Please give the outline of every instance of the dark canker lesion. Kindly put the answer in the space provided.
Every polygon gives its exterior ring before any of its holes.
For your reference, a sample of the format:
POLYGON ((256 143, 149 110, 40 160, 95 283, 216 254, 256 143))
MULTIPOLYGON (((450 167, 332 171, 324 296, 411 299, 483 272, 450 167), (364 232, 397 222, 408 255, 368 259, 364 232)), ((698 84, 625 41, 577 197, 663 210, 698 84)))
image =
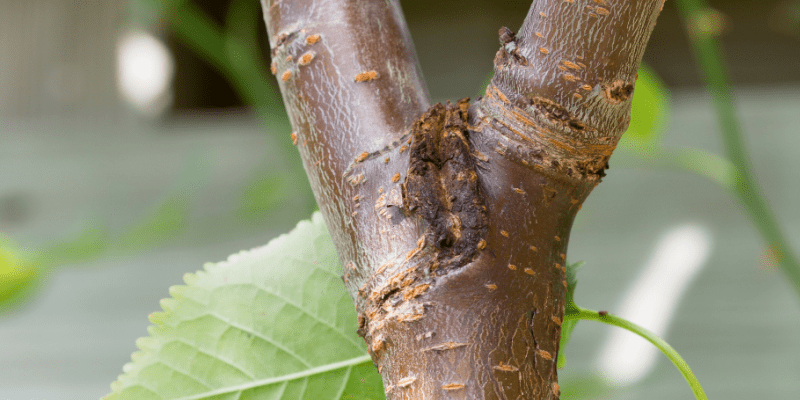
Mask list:
POLYGON ((461 266, 472 260, 479 250, 479 244, 487 234, 487 212, 468 139, 469 132, 467 127, 469 99, 465 98, 454 104, 435 104, 414 125, 411 132, 413 138, 409 151, 410 163, 403 189, 404 208, 411 214, 417 215, 427 223, 425 234, 427 243, 432 244, 438 251, 438 259, 443 266, 461 266))

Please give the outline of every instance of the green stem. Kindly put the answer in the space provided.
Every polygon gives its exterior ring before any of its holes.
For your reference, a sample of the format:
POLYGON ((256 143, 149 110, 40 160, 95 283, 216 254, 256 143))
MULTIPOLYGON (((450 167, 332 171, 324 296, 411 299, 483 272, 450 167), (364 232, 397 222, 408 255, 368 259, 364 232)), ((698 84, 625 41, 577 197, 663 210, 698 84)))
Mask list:
POLYGON ((590 320, 597 321, 625 329, 640 336, 654 345, 671 360, 681 373, 691 388, 697 400, 708 400, 708 399, 699 382, 684 359, 679 355, 677 351, 666 342, 655 334, 644 328, 624 319, 614 315, 605 313, 601 315, 598 311, 590 310, 578 307, 567 311, 564 317, 564 321, 575 320, 590 320))
POLYGON ((719 44, 715 34, 714 17, 704 0, 677 0, 685 24, 689 31, 689 35, 701 72, 713 101, 720 124, 726 155, 736 168, 733 189, 743 204, 745 209, 776 257, 783 272, 800 296, 800 263, 790 247, 775 217, 756 184, 748 160, 748 154, 743 141, 741 126, 738 120, 719 44))
POLYGON ((173 8, 162 11, 164 16, 177 36, 197 54, 221 73, 233 86, 243 99, 255 109, 265 122, 285 119, 275 96, 269 95, 274 92, 266 79, 264 68, 258 64, 259 57, 253 46, 246 45, 241 38, 227 33, 197 7, 189 3, 180 4, 173 4, 173 8))

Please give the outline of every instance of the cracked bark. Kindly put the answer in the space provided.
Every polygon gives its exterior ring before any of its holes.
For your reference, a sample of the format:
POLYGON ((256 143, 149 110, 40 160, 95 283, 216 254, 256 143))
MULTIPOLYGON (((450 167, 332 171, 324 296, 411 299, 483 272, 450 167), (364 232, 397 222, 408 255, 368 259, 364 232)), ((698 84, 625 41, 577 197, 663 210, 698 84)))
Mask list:
POLYGON ((556 363, 565 290, 565 256, 572 222, 584 199, 603 176, 614 147, 628 125, 637 69, 663 0, 536 0, 517 36, 507 28, 500 29, 494 76, 482 99, 431 106, 398 1, 306 0, 262 0, 274 62, 271 68, 279 81, 304 166, 344 267, 344 281, 359 314, 359 329, 381 374, 388 399, 558 399, 556 363))

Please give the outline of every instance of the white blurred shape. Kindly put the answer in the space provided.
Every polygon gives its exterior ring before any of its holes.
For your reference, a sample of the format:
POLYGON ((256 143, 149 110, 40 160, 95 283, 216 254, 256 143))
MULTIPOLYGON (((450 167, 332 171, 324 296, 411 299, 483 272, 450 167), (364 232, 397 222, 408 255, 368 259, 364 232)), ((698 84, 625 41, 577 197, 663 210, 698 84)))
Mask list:
MULTIPOLYGON (((668 231, 657 244, 654 252, 639 276, 631 285, 623 297, 617 315, 644 327, 661 337, 665 334, 680 300, 691 282, 706 263, 711 249, 712 241, 709 233, 705 228, 695 225, 687 224, 668 231)), ((660 351, 644 339, 630 332, 617 328, 612 328, 610 337, 601 349, 598 361, 599 369, 609 384, 616 386, 625 386, 634 384, 647 376, 653 369, 660 351)))
POLYGON ((132 30, 124 34, 117 43, 117 82, 118 88, 124 98, 140 112, 148 116, 156 116, 160 114, 171 104, 171 86, 174 73, 174 60, 172 54, 163 42, 146 31, 132 30))

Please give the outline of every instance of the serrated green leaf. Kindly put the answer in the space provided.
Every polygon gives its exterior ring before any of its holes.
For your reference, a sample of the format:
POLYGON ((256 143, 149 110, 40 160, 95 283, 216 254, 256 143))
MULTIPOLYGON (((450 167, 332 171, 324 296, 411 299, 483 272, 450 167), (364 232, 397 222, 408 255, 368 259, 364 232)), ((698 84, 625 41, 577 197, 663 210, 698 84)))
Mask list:
MULTIPOLYGON (((578 308, 574 301, 574 293, 577 283, 577 271, 586 263, 582 261, 571 264, 567 264, 566 276, 567 284, 567 292, 565 296, 565 313, 577 312, 578 308)), ((577 320, 565 320, 562 325, 561 335, 557 363, 557 368, 563 368, 566 362, 565 351, 572 333, 577 323, 577 320)))
POLYGON ((367 354, 364 341, 356 335, 357 319, 351 300, 340 279, 341 267, 321 215, 316 212, 311 221, 300 222, 293 231, 274 240, 265 246, 233 255, 225 262, 206 265, 204 270, 185 276, 186 285, 169 288, 173 298, 162 301, 164 311, 151 314, 150 337, 136 342, 141 351, 134 353, 106 400, 224 399, 317 400, 377 400, 385 398, 381 379, 367 354))
POLYGON ((669 94, 665 85, 651 68, 643 63, 639 69, 632 102, 631 119, 628 129, 622 137, 619 145, 636 149, 644 150, 656 144, 665 128, 670 109, 669 94))

